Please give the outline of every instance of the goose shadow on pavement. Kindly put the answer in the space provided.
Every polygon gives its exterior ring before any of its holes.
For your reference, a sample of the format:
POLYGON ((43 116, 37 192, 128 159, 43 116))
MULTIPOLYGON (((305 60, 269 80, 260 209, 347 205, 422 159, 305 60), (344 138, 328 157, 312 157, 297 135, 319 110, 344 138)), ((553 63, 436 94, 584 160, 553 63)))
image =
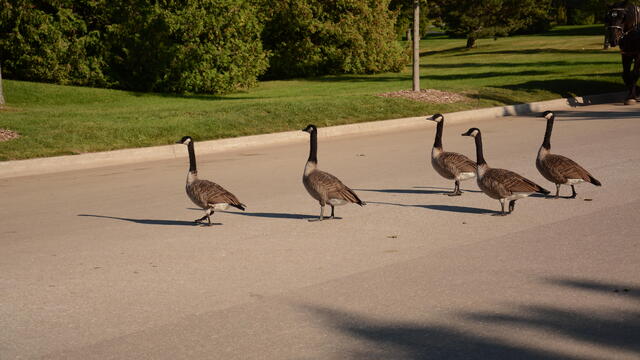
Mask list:
POLYGON ((496 214, 500 212, 488 209, 477 208, 464 206, 446 205, 432 205, 404 204, 372 201, 368 201, 369 204, 387 205, 405 207, 412 207, 428 209, 432 210, 452 212, 460 213, 481 214, 496 214))
MULTIPOLYGON (((283 219, 305 219, 316 218, 319 216, 317 215, 293 214, 289 213, 282 213, 260 212, 242 212, 220 211, 220 212, 228 214, 247 216, 254 217, 266 218, 283 219)), ((337 216, 336 219, 340 219, 337 216)))
MULTIPOLYGON (((131 222, 140 224, 151 225, 188 226, 198 226, 203 225, 192 221, 175 220, 153 219, 139 219, 109 216, 89 214, 78 214, 78 216, 83 217, 90 217, 119 220, 131 222)), ((222 225, 222 223, 213 223, 212 221, 211 225, 222 225)))

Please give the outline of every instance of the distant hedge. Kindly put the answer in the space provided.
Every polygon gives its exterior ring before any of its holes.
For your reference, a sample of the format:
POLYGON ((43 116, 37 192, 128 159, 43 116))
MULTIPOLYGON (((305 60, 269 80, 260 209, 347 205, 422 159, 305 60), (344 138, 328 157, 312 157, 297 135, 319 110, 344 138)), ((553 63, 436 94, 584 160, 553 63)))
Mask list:
MULTIPOLYGON (((102 52, 101 35, 94 29, 90 29, 86 22, 78 12, 74 12, 70 6, 72 1, 59 1, 57 6, 48 1, 0 0, 0 57, 4 77, 9 78, 70 84, 106 86, 109 82, 104 72, 105 64, 101 56, 102 52)), ((80 2, 89 7, 90 1, 80 2)))
POLYGON ((359 74, 401 70, 408 60, 408 56, 398 41, 394 27, 397 14, 389 10, 389 0, 336 0, 332 1, 314 0, 283 0, 274 2, 266 0, 265 14, 267 18, 263 36, 263 44, 272 54, 267 76, 271 78, 309 76, 344 73, 359 74))
POLYGON ((114 87, 123 89, 168 92, 223 93, 255 85, 258 76, 266 70, 268 62, 260 40, 262 25, 258 20, 255 7, 243 0, 193 0, 189 1, 115 0, 46 1, 0 0, 0 61, 6 78, 83 85, 114 87))
POLYGON ((397 14, 388 10, 389 0, 283 0, 279 1, 261 0, 0 0, 0 62, 5 78, 145 91, 220 94, 254 86, 258 78, 266 73, 270 79, 343 73, 371 73, 401 70, 408 60, 406 53, 396 40, 394 29, 397 14))

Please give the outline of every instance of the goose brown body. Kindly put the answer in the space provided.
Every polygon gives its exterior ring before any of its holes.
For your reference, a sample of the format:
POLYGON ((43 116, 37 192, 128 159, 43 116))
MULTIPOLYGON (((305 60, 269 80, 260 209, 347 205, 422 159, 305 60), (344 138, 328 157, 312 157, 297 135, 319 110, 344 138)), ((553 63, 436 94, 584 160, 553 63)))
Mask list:
POLYGON ((480 130, 476 128, 472 128, 462 135, 475 137, 477 160, 477 183, 480 189, 488 196, 498 200, 501 204, 501 210, 500 215, 506 215, 511 213, 514 209, 516 200, 529 196, 534 193, 548 194, 549 191, 528 179, 510 170, 489 167, 483 156, 482 140, 480 130), (509 212, 505 213, 505 204, 508 200, 509 212))
POLYGON ((477 181, 478 185, 483 192, 490 197, 496 199, 509 199, 513 197, 518 197, 518 194, 544 193, 546 190, 540 186, 520 175, 510 170, 495 168, 491 168, 487 167, 481 167, 480 172, 483 174, 478 176, 477 181))
POLYGON ((335 176, 326 172, 322 171, 317 168, 317 128, 313 125, 309 125, 303 131, 310 132, 310 151, 309 158, 305 166, 302 180, 305 187, 311 197, 318 201, 321 207, 320 216, 318 220, 324 220, 324 208, 327 204, 331 206, 331 218, 335 218, 335 206, 353 203, 362 206, 367 204, 359 198, 354 191, 345 185, 335 176))
POLYGON ((211 181, 199 179, 197 173, 195 153, 193 141, 191 137, 186 136, 177 142, 187 145, 189 156, 190 166, 187 174, 186 185, 185 189, 188 196, 194 204, 205 210, 205 216, 194 221, 198 223, 207 220, 209 225, 211 224, 210 216, 217 210, 223 210, 231 206, 235 207, 241 210, 245 210, 245 205, 240 202, 235 195, 225 189, 221 186, 211 181))
POLYGON ((471 179, 475 177, 477 169, 476 163, 471 160, 467 157, 461 154, 454 152, 447 152, 443 150, 442 143, 442 137, 444 122, 444 116, 441 114, 436 114, 427 119, 437 123, 434 143, 431 154, 431 164, 435 171, 441 176, 450 180, 455 180, 455 184, 454 191, 447 195, 454 196, 461 195, 460 187, 460 181, 471 179))
POLYGON ((543 115, 547 120, 547 124, 544 138, 536 159, 536 167, 543 177, 556 185, 556 193, 555 198, 559 198, 560 185, 569 185, 572 189, 572 195, 568 198, 575 198, 577 194, 574 185, 579 183, 586 182, 591 183, 597 186, 601 186, 601 182, 596 179, 586 170, 574 161, 564 156, 550 153, 550 138, 552 133, 555 116, 552 111, 546 111, 543 115))
POLYGON ((446 152, 441 149, 443 148, 438 149, 434 148, 432 151, 432 157, 431 162, 434 169, 441 176, 447 179, 462 181, 475 177, 477 168, 475 162, 474 162, 464 155, 454 152, 446 152))
POLYGON ((245 210, 245 205, 240 202, 235 195, 231 193, 216 183, 206 180, 196 179, 190 183, 187 180, 186 191, 188 196, 194 204, 204 209, 210 208, 222 210, 228 206, 232 206, 242 210, 245 210))

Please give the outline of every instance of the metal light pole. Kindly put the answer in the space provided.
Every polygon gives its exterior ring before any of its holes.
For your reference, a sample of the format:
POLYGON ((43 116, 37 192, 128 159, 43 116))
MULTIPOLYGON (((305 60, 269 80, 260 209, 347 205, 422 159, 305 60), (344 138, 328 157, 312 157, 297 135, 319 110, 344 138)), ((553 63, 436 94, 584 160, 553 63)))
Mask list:
POLYGON ((5 100, 3 96, 2 79, 1 68, 1 64, 0 67, 0 106, 3 106, 5 104, 5 100))
POLYGON ((420 91, 420 64, 419 43, 420 39, 419 32, 419 21, 420 11, 419 0, 414 0, 413 3, 414 8, 413 25, 413 91, 420 91))

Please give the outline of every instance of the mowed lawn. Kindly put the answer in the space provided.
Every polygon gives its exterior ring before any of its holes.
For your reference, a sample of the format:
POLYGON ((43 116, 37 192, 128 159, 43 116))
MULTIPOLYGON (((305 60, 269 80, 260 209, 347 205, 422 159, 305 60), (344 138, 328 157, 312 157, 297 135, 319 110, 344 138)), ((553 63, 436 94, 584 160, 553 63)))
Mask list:
POLYGON ((201 140, 301 129, 309 123, 324 126, 423 115, 507 104, 523 103, 575 95, 585 95, 624 90, 620 74, 620 56, 617 49, 603 50, 602 26, 558 27, 548 34, 479 40, 477 49, 464 49, 465 39, 450 39, 443 36, 432 36, 421 42, 421 87, 468 94, 468 101, 451 104, 430 104, 395 98, 378 97, 379 93, 411 89, 411 66, 402 72, 363 76, 350 75, 263 82, 256 88, 224 96, 154 94, 3 80, 7 108, 0 111, 0 128, 15 130, 22 136, 17 139, 0 143, 0 160, 20 159, 168 144, 187 134, 201 140))

